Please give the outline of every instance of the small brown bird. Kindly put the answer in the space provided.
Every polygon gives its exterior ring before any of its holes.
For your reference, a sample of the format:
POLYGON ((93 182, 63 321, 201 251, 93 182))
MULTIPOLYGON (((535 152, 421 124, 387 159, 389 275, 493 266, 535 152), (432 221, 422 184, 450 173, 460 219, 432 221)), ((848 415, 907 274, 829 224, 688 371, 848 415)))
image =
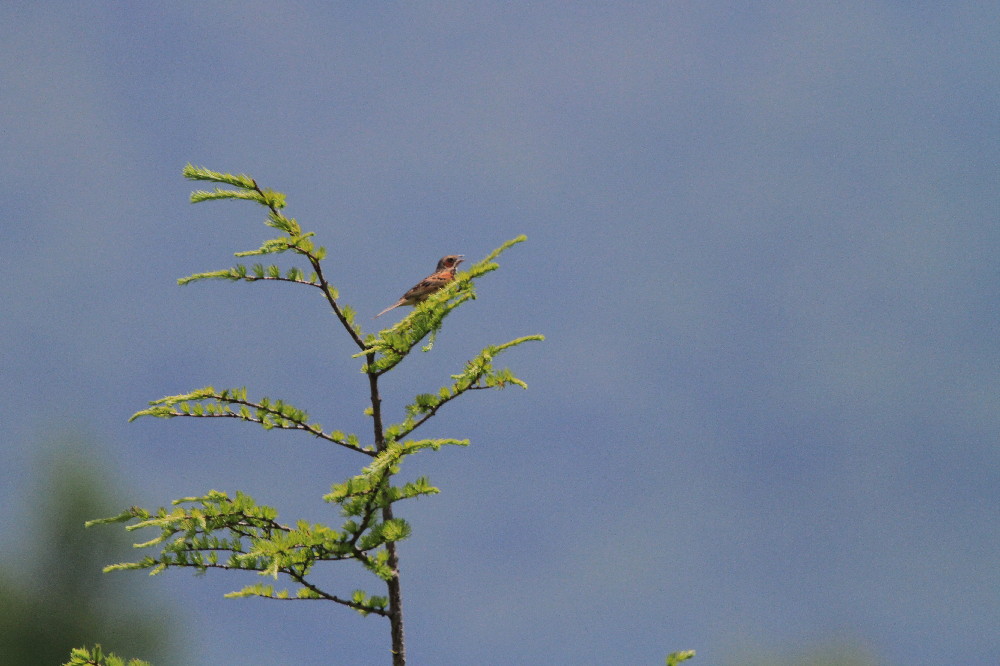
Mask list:
POLYGON ((395 308, 404 305, 414 306, 424 301, 433 293, 445 286, 454 279, 459 264, 463 262, 464 255, 448 255, 439 260, 436 270, 433 274, 427 277, 407 291, 396 303, 377 314, 376 318, 395 308))

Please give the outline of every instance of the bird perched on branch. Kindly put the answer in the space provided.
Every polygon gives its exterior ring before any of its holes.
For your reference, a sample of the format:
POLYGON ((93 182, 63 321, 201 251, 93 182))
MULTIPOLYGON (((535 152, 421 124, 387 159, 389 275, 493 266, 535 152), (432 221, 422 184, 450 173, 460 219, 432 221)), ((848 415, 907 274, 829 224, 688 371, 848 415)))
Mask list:
POLYGON ((404 305, 414 306, 424 301, 432 294, 446 285, 454 279, 458 265, 463 262, 464 255, 448 255, 439 260, 435 272, 421 281, 406 292, 396 303, 377 314, 376 318, 395 308, 404 305))

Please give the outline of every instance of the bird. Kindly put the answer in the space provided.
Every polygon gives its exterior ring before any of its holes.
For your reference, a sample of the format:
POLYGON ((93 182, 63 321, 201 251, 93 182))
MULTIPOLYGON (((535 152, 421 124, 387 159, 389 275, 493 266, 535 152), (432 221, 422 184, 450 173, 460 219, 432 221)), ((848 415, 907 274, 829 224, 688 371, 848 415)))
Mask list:
POLYGON ((446 285, 454 279, 458 265, 464 261, 464 255, 447 255, 439 260, 435 272, 424 279, 407 291, 396 303, 377 314, 376 318, 395 308, 405 305, 414 306, 424 301, 432 294, 446 285))

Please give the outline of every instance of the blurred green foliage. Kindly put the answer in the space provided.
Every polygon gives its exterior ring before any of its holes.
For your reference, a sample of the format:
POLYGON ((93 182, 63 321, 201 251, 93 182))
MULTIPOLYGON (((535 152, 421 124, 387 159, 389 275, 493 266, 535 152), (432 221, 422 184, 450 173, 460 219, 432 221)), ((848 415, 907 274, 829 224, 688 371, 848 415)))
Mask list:
POLYGON ((73 648, 100 643, 119 654, 134 655, 162 665, 172 662, 167 644, 172 614, 161 599, 151 599, 146 591, 136 594, 137 582, 101 573, 104 566, 130 555, 131 541, 127 535, 85 530, 84 521, 119 509, 125 502, 115 488, 109 461, 99 454, 100 449, 73 435, 40 447, 31 484, 23 500, 18 533, 4 535, 4 556, 0 565, 0 664, 17 666, 65 664, 73 648))

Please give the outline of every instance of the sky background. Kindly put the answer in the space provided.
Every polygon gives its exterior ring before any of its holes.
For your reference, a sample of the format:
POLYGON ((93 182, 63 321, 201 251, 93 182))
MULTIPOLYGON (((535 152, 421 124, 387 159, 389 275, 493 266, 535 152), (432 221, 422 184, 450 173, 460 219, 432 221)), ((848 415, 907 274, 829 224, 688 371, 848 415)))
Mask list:
MULTIPOLYGON (((409 653, 412 664, 660 664, 669 650, 697 649, 696 664, 739 664, 761 654, 793 655, 844 645, 880 664, 1000 664, 1000 342, 1000 85, 1000 4, 970 2, 700 3, 247 2, 8 2, 0 5, 0 191, 3 197, 0 298, 3 548, 13 558, 39 453, 59 432, 83 433, 120 481, 121 503, 154 507, 211 489, 243 490, 279 510, 282 520, 340 521, 320 497, 363 462, 297 433, 267 432, 227 420, 125 420, 149 400, 211 384, 289 400, 329 428, 365 433, 364 384, 352 346, 314 291, 273 284, 176 283, 177 277, 228 266, 269 236, 261 208, 237 201, 188 205, 185 163, 252 176, 289 196, 287 211, 328 248, 327 275, 366 325, 447 253, 475 260, 522 232, 530 239, 501 256, 502 269, 478 281, 479 298, 452 314, 431 353, 417 354, 383 381, 390 419, 413 394, 437 389, 483 346, 538 332, 548 339, 512 350, 502 359, 531 389, 473 393, 447 406, 421 433, 472 439, 472 446, 411 458, 406 473, 427 475, 443 494, 399 506, 415 534, 400 546, 409 653)), ((387 663, 388 623, 330 606, 221 598, 256 578, 171 571, 157 578, 119 572, 178 613, 187 663, 239 664, 387 663)), ((332 567, 330 589, 348 592, 365 578, 332 567)))

